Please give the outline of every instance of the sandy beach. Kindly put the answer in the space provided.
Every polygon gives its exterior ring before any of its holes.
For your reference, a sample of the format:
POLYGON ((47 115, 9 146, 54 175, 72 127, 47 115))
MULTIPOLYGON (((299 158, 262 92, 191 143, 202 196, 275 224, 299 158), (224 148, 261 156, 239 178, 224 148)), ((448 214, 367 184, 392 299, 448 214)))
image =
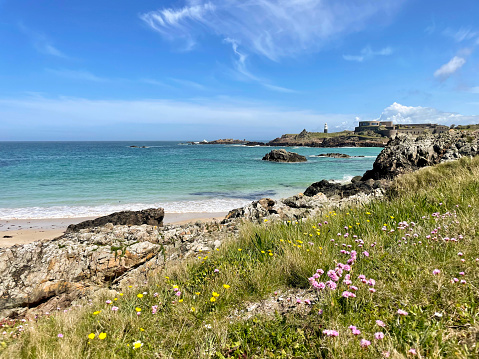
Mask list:
MULTIPOLYGON (((25 244, 40 240, 49 240, 61 236, 70 224, 76 224, 86 220, 94 219, 96 217, 84 217, 80 218, 63 218, 41 219, 0 220, 0 247, 9 247, 18 244, 25 244)), ((195 213, 165 213, 164 224, 184 224, 189 222, 204 221, 211 221, 217 219, 221 219, 225 217, 228 212, 207 212, 195 213)))

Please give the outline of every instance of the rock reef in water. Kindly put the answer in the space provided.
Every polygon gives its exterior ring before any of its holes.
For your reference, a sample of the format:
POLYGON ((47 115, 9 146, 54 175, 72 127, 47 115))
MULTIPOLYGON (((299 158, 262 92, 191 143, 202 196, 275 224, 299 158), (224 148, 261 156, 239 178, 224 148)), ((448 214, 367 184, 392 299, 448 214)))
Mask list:
POLYGON ((325 154, 319 154, 318 157, 322 157, 337 158, 350 158, 351 156, 346 154, 340 153, 327 153, 325 154))
POLYGON ((457 159, 464 156, 475 156, 479 154, 479 147, 478 132, 452 132, 432 135, 419 136, 415 139, 408 137, 398 137, 389 141, 387 145, 381 152, 376 159, 373 165, 373 169, 368 171, 363 175, 362 180, 375 179, 373 180, 386 179, 392 179, 401 174, 411 172, 423 167, 430 166, 443 162, 457 159))
POLYGON ((273 150, 267 154, 261 159, 267 161, 280 162, 305 162, 307 161, 306 157, 293 152, 289 152, 283 149, 279 149, 281 150, 273 150))

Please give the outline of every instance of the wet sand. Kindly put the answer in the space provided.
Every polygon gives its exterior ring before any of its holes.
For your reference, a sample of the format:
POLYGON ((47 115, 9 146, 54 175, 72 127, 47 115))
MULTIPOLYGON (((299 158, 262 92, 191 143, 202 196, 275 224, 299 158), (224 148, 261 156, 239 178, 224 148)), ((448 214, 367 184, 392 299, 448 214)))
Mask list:
MULTIPOLYGON (((81 218, 66 218, 44 219, 29 219, 7 220, 0 220, 0 247, 9 247, 18 244, 25 244, 40 240, 49 240, 61 236, 70 224, 76 224, 86 220, 94 219, 96 217, 85 217, 81 218)), ((191 222, 201 221, 205 222, 217 219, 222 219, 226 216, 227 212, 221 212, 209 213, 206 212, 202 213, 165 213, 164 224, 183 224, 191 222)))

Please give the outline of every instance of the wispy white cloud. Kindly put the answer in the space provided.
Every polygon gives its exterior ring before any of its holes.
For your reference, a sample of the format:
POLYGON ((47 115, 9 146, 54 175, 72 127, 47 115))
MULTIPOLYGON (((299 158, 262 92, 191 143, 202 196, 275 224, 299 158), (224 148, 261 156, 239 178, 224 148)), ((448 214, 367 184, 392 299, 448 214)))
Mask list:
POLYGON ((53 45, 49 39, 43 34, 32 30, 23 24, 21 22, 19 25, 20 30, 30 38, 35 49, 39 52, 43 54, 50 55, 62 58, 67 58, 69 57, 53 45))
POLYGON ((443 34, 453 39, 457 42, 460 42, 471 39, 479 37, 479 33, 475 31, 470 28, 461 27, 460 29, 456 30, 450 28, 446 28, 443 32, 443 34))
POLYGON ((378 120, 383 121, 392 121, 397 124, 433 123, 447 125, 449 126, 453 124, 457 125, 464 124, 479 123, 479 115, 471 116, 462 115, 457 113, 440 111, 440 110, 434 108, 417 106, 416 107, 410 106, 405 106, 395 102, 391 106, 387 107, 382 113, 378 120))
POLYGON ((180 85, 192 88, 199 90, 207 90, 209 89, 205 86, 199 83, 189 80, 180 79, 174 78, 170 78, 170 80, 180 85))
POLYGON ((343 59, 348 61, 352 61, 363 62, 363 61, 371 59, 377 56, 387 56, 392 55, 393 51, 391 47, 386 47, 382 49, 378 50, 374 50, 369 46, 367 46, 361 50, 360 55, 343 55, 343 59))
POLYGON ((284 93, 299 93, 299 91, 279 86, 272 85, 267 83, 262 83, 263 86, 273 91, 284 93))
POLYGON ((193 49, 195 45, 194 26, 205 22, 206 18, 204 17, 209 13, 214 13, 215 7, 212 3, 208 2, 207 3, 192 5, 177 9, 168 8, 143 14, 140 15, 140 18, 153 29, 159 32, 167 39, 172 40, 176 38, 180 38, 184 40, 184 45, 180 50, 187 51, 193 49))
POLYGON ((383 20, 396 12, 405 0, 367 0, 361 1, 339 0, 333 1, 303 0, 187 0, 186 6, 179 8, 165 8, 143 14, 140 17, 147 25, 168 39, 180 39, 192 41, 205 33, 211 33, 240 42, 248 52, 264 56, 274 61, 278 61, 282 58, 320 50, 324 44, 341 35, 362 30, 373 19, 383 20))
POLYGON ((273 85, 267 80, 254 75, 247 69, 246 61, 248 56, 238 50, 239 44, 237 40, 229 38, 225 38, 223 42, 231 44, 234 53, 237 57, 234 62, 234 66, 237 73, 241 78, 243 80, 256 82, 268 89, 276 92, 287 93, 297 93, 297 91, 283 87, 279 86, 273 85))
POLYGON ((463 66, 466 62, 466 60, 462 57, 454 56, 449 62, 443 65, 438 69, 434 72, 434 76, 439 79, 444 80, 451 76, 453 74, 463 66))
POLYGON ((88 81, 99 82, 105 82, 109 81, 109 79, 97 76, 90 72, 83 70, 56 69, 51 69, 47 68, 46 71, 55 75, 66 78, 76 80, 88 81))

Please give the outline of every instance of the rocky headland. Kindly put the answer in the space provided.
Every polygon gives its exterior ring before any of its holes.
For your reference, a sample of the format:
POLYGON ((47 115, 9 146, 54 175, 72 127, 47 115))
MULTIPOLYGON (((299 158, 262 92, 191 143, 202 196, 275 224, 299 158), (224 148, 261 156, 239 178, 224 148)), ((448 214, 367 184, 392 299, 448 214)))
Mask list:
POLYGON ((376 136, 362 136, 350 131, 344 131, 340 133, 334 133, 328 134, 304 131, 298 134, 285 134, 267 143, 270 146, 296 146, 319 147, 384 147, 388 141, 388 137, 376 136))
POLYGON ((225 240, 237 237, 242 221, 285 220, 298 220, 327 211, 332 208, 366 203, 372 199, 382 197, 395 176, 427 166, 465 156, 476 156, 479 150, 478 133, 448 133, 421 137, 414 140, 403 138, 391 140, 377 158, 372 170, 366 172, 362 178, 354 178, 351 183, 341 184, 323 180, 313 184, 302 194, 279 200, 265 198, 229 212, 221 222, 204 223, 200 222, 183 225, 162 225, 163 209, 156 209, 111 215, 71 227, 64 235, 49 241, 42 241, 0 249, 0 318, 29 316, 67 307, 102 290, 118 289, 131 284, 141 282, 161 271, 167 263, 182 260, 218 248, 225 240))

